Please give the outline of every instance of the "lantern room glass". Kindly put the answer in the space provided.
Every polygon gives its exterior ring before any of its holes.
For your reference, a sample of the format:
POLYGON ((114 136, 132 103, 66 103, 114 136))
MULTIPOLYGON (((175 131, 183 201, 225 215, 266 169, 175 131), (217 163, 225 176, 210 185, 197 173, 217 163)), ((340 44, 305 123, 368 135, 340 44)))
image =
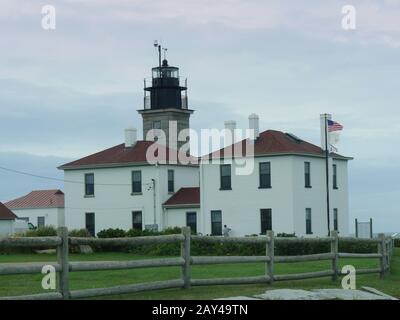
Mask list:
POLYGON ((167 78, 179 78, 179 69, 175 67, 161 67, 161 76, 160 73, 160 68, 158 67, 152 69, 152 77, 155 78, 162 78, 160 77, 167 78))

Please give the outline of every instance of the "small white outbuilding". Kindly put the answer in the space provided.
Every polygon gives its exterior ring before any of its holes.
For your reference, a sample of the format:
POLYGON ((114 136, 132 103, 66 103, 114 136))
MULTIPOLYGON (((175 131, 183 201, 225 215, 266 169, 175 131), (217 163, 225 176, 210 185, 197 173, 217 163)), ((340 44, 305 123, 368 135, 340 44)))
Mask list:
POLYGON ((13 234, 14 232, 14 227, 15 221, 17 218, 17 216, 3 204, 0 201, 0 237, 5 236, 9 236, 13 234))
POLYGON ((35 190, 24 196, 5 203, 5 206, 13 212, 19 219, 24 220, 36 227, 53 226, 55 227, 64 225, 64 194, 61 190, 56 189, 52 190, 35 190))

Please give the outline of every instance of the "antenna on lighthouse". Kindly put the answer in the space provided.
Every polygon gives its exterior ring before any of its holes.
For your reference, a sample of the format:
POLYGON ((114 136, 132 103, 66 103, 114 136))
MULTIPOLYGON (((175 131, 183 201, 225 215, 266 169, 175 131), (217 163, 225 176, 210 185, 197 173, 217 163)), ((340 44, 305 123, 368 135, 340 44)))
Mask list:
POLYGON ((162 49, 164 52, 164 60, 166 60, 166 54, 168 50, 167 48, 162 48, 162 49))
POLYGON ((161 58, 161 50, 162 48, 157 39, 156 41, 155 39, 154 43, 154 47, 158 49, 159 59, 159 65, 160 77, 161 75, 161 65, 162 67, 161 58))

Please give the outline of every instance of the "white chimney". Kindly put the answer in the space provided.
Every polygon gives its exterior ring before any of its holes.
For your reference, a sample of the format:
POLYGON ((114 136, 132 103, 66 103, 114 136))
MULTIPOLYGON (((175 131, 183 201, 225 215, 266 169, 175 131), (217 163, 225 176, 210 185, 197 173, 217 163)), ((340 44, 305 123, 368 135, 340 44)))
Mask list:
POLYGON ((135 128, 129 128, 125 129, 125 146, 126 148, 130 148, 134 146, 136 144, 137 140, 137 129, 135 128))
POLYGON ((224 122, 225 128, 225 146, 228 146, 234 143, 235 141, 235 135, 236 125, 236 121, 233 120, 229 120, 224 122))
MULTIPOLYGON (((326 151, 325 136, 327 128, 324 126, 327 126, 327 124, 325 124, 326 120, 330 120, 332 119, 332 115, 330 114, 321 114, 320 117, 320 123, 321 141, 321 148, 326 151)), ((328 134, 328 138, 329 140, 329 136, 328 134)), ((328 144, 329 146, 329 142, 328 140, 328 144)))
POLYGON ((250 115, 248 119, 249 119, 249 128, 250 130, 254 130, 254 138, 256 139, 258 138, 260 134, 259 129, 259 117, 258 115, 253 113, 253 114, 250 115))

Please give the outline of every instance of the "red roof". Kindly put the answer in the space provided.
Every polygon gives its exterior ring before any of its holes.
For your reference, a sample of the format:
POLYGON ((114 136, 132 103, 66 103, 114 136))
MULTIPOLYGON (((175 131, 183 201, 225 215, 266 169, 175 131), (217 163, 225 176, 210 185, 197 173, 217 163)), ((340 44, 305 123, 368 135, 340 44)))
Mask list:
POLYGON ((39 190, 33 191, 28 194, 24 196, 8 202, 4 204, 10 209, 18 209, 51 208, 64 208, 64 194, 62 191, 54 189, 56 190, 39 190))
POLYGON ((181 188, 164 203, 164 206, 175 206, 196 205, 200 205, 200 188, 198 187, 187 187, 185 188, 181 188))
MULTIPOLYGON (((91 167, 111 165, 119 165, 137 163, 150 164, 151 159, 147 159, 146 154, 151 145, 155 149, 149 150, 150 155, 154 155, 154 159, 156 158, 169 162, 171 152, 171 154, 179 155, 178 151, 156 143, 153 141, 137 141, 135 145, 130 148, 126 148, 124 143, 99 152, 69 163, 63 165, 58 169, 72 169, 80 167, 91 167), (165 160, 163 156, 165 153, 165 160), (157 152, 153 151, 157 149, 157 152), (161 157, 158 157, 159 153, 161 157)), ((196 163, 196 159, 191 156, 191 163, 196 163)), ((170 163, 173 163, 173 159, 171 159, 170 163)))
MULTIPOLYGON (((261 133, 258 139, 255 140, 254 145, 254 155, 285 154, 304 154, 324 156, 324 151, 318 146, 302 140, 296 136, 279 131, 272 130, 268 130, 261 133)), ((203 157, 206 158, 223 158, 229 149, 230 154, 235 155, 235 150, 237 150, 239 156, 246 154, 246 144, 250 143, 249 138, 236 143, 232 146, 223 148, 203 157)), ((331 155, 337 158, 352 159, 333 153, 331 155)))
POLYGON ((14 213, 3 204, 0 201, 0 220, 15 220, 17 217, 14 213))

